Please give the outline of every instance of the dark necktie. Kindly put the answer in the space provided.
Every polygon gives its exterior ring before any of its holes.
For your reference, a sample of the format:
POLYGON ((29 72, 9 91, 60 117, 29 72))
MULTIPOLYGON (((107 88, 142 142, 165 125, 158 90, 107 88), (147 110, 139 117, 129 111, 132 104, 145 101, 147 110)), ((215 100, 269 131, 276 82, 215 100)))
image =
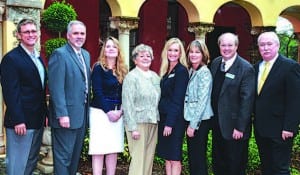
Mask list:
POLYGON ((225 62, 222 62, 220 66, 220 70, 223 72, 225 72, 225 62))

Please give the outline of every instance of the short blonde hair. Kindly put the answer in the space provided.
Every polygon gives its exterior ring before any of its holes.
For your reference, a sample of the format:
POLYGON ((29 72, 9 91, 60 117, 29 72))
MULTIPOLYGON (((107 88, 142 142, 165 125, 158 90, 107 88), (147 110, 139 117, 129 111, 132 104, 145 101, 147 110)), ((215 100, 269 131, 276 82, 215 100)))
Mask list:
POLYGON ((224 36, 229 36, 233 37, 235 45, 236 46, 238 46, 239 42, 239 40, 237 35, 229 32, 228 32, 221 34, 218 38, 218 44, 220 47, 221 41, 222 40, 224 36))
POLYGON ((187 68, 188 68, 188 64, 187 63, 185 50, 183 44, 179 38, 170 38, 165 44, 161 54, 161 59, 160 74, 161 77, 165 75, 168 70, 169 64, 169 63, 168 59, 167 54, 169 47, 173 44, 179 44, 180 54, 179 63, 180 63, 187 68))
POLYGON ((153 50, 151 46, 143 44, 140 44, 138 45, 133 49, 132 54, 132 60, 134 61, 137 57, 139 53, 144 52, 148 52, 150 54, 151 58, 152 61, 154 57, 153 56, 153 50))

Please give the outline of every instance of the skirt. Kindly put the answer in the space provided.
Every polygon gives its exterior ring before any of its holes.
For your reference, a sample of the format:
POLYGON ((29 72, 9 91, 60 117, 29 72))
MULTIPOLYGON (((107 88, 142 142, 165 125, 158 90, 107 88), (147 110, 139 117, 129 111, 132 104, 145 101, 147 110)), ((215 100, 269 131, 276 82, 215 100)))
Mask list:
POLYGON ((124 148, 124 127, 123 120, 122 116, 117 122, 110 122, 107 115, 101 109, 90 107, 90 116, 89 114, 90 119, 89 124, 90 124, 89 143, 89 154, 92 155, 98 155, 114 153, 123 152, 124 148))

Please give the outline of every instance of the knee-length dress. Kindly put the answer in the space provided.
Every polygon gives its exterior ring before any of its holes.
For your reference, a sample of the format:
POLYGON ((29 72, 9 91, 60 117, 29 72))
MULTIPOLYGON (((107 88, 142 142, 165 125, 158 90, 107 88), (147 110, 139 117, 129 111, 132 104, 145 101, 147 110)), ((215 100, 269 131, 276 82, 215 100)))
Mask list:
POLYGON ((188 70, 182 65, 179 62, 170 73, 163 76, 160 86, 161 86, 161 98, 159 103, 159 107, 160 119, 158 126, 158 133, 157 156, 167 160, 176 160, 180 161, 182 158, 182 148, 183 140, 185 129, 185 122, 183 114, 184 104, 184 100, 187 86, 189 78, 188 70), (172 132, 170 136, 163 136, 163 131, 165 126, 172 127, 172 132))
POLYGON ((121 103, 122 85, 118 82, 117 77, 113 74, 112 70, 107 70, 103 69, 101 65, 98 64, 94 66, 91 77, 92 89, 92 96, 90 112, 90 131, 89 150, 89 154, 93 155, 96 154, 105 154, 123 152, 124 146, 124 126, 122 117, 116 122, 110 122, 106 113, 111 110, 120 109, 121 103))

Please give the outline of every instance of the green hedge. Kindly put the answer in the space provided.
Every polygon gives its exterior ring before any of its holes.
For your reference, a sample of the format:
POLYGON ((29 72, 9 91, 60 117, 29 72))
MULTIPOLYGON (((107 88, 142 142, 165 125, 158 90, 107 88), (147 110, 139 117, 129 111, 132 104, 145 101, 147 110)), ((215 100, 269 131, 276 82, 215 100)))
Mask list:
POLYGON ((77 18, 77 14, 73 6, 65 2, 66 1, 59 2, 55 1, 57 2, 52 3, 49 7, 42 12, 41 21, 44 26, 50 31, 59 33, 65 31, 69 22, 76 19, 77 18))
POLYGON ((67 41, 65 38, 53 38, 55 39, 50 39, 45 42, 45 47, 46 57, 49 58, 49 57, 55 49, 60 47, 64 45, 67 41))

